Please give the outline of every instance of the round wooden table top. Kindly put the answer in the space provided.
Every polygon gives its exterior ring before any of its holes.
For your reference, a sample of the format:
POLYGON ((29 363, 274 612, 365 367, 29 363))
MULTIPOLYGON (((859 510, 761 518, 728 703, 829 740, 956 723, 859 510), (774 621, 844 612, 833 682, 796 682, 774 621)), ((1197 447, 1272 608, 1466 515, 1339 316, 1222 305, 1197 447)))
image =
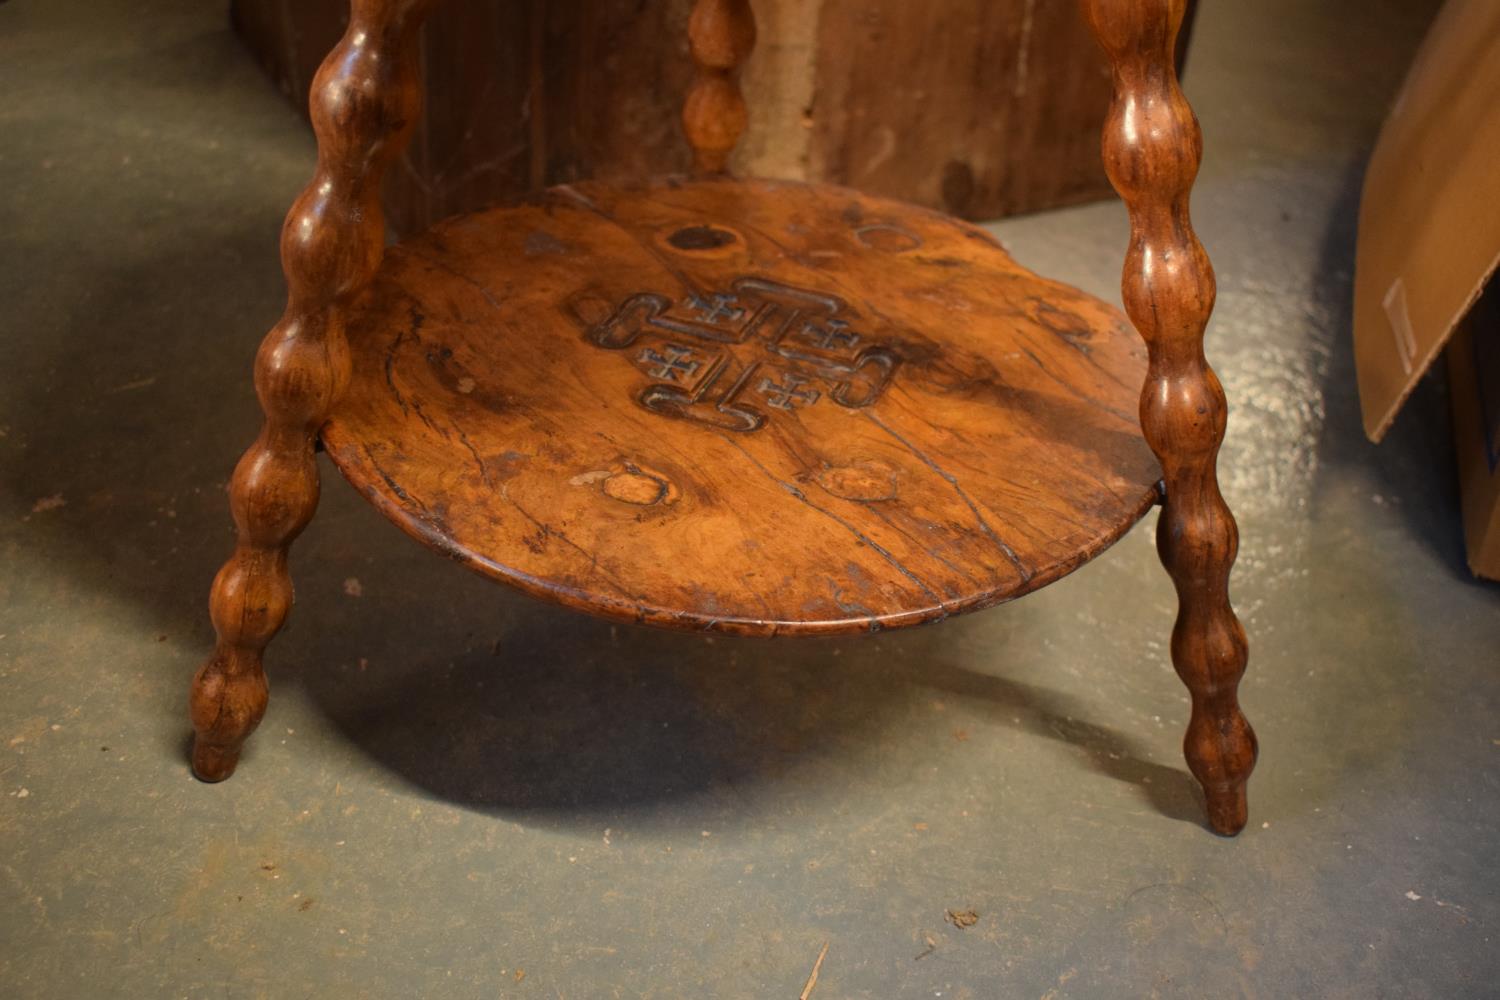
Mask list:
POLYGON ((1061 577, 1112 543, 1155 502, 1160 473, 1135 416, 1145 370, 1144 346, 1118 310, 1018 267, 985 231, 933 212, 832 187, 777 182, 667 180, 631 188, 591 184, 555 188, 524 202, 452 219, 389 250, 373 287, 349 321, 353 379, 321 436, 343 474, 408 533, 480 571, 538 596, 609 617, 657 625, 755 634, 848 632, 923 623, 1016 597, 1061 577))

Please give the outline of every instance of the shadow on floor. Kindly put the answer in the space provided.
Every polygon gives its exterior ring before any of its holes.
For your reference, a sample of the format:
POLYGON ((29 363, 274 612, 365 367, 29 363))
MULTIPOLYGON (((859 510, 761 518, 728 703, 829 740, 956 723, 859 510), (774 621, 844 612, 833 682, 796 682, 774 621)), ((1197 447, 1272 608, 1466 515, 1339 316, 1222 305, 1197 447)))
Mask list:
MULTIPOLYGON (((353 745, 405 780, 448 802, 537 822, 551 813, 576 824, 578 811, 606 813, 760 780, 804 787, 797 773, 852 757, 856 768, 912 767, 947 750, 951 729, 940 725, 928 740, 910 735, 925 724, 918 715, 937 693, 981 712, 990 722, 1078 749, 1076 763, 1136 787, 1148 806, 1171 818, 1202 825, 1201 794, 1185 768, 1151 762, 1140 743, 1088 718, 1108 710, 1041 686, 963 669, 946 663, 931 630, 847 641, 715 639, 604 624, 553 610, 526 615, 489 648, 472 648, 451 659, 300 672, 299 684, 353 745), (900 753, 916 755, 904 764, 890 764, 886 733, 901 730, 900 753)), ((1016 757, 1018 769, 1035 752, 1035 745, 1016 757)))

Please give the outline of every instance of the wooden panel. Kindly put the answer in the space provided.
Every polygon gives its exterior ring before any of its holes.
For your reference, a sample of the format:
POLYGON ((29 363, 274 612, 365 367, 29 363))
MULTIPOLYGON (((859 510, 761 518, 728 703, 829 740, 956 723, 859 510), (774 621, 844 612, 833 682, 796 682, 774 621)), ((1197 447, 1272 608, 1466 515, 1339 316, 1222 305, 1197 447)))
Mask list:
POLYGON ((813 130, 811 171, 861 189, 902 197, 967 217, 990 217, 1100 196, 1106 183, 1098 157, 1099 134, 1111 90, 1108 70, 1087 33, 1074 3, 1029 1, 981 4, 966 0, 828 0, 823 9, 818 52, 818 81, 813 130))
POLYGON ((387 202, 405 232, 516 193, 589 177, 608 179, 686 170, 691 160, 680 130, 678 112, 693 75, 685 31, 689 0, 641 3, 630 0, 484 2, 445 5, 429 20, 424 41, 429 111, 397 176, 387 190, 387 202))
MULTIPOLYGON (((934 0, 758 0, 760 43, 743 74, 752 125, 733 162, 736 172, 843 184, 976 218, 991 218, 1109 195, 1099 160, 1098 138, 1109 96, 1108 72, 1073 2, 934 0)), ((426 25, 422 46, 429 106, 409 151, 387 184, 386 204, 397 232, 412 232, 441 218, 551 184, 591 177, 613 180, 686 170, 691 161, 680 131, 679 110, 693 77, 686 30, 691 0, 472 0, 441 5, 426 25)), ((280 86, 302 107, 313 69, 342 31, 344 0, 232 0, 235 25, 280 86)))

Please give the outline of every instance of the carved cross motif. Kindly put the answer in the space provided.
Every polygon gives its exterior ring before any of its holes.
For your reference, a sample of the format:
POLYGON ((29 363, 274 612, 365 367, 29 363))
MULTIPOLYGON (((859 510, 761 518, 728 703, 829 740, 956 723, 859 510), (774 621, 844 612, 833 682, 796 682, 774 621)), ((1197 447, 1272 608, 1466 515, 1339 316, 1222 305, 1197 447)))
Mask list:
POLYGON ((741 433, 758 431, 776 411, 788 412, 828 402, 851 410, 875 405, 889 384, 900 360, 893 347, 861 334, 859 315, 837 296, 745 275, 720 288, 669 296, 646 290, 627 296, 605 320, 590 320, 584 338, 602 349, 624 352, 654 383, 638 390, 636 401, 649 411, 741 433))
POLYGON ((860 339, 858 334, 851 331, 849 323, 839 319, 829 319, 819 322, 807 322, 802 331, 809 343, 823 350, 852 348, 857 345, 860 339))
POLYGON ((806 379, 793 373, 787 373, 782 377, 786 385, 780 385, 768 377, 762 379, 758 387, 759 391, 766 396, 768 405, 781 410, 792 410, 798 405, 812 405, 820 396, 819 390, 802 388, 808 383, 806 379))
POLYGON ((650 348, 644 349, 637 359, 650 367, 646 370, 653 378, 676 382, 681 381, 680 375, 692 376, 700 366, 700 362, 691 359, 693 351, 669 344, 664 347, 664 355, 650 348))
POLYGON ((697 314, 702 321, 711 325, 723 323, 737 323, 745 314, 745 310, 737 306, 737 296, 730 294, 712 293, 706 296, 694 294, 686 299, 684 304, 686 308, 697 314))

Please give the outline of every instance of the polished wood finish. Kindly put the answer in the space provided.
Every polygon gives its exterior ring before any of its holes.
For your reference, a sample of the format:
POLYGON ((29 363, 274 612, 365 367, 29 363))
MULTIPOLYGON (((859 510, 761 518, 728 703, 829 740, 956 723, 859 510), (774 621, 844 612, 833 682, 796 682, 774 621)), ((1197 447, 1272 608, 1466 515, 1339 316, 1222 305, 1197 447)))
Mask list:
POLYGON ((312 117, 320 148, 314 177, 291 208, 282 231, 281 254, 289 291, 286 312, 264 340, 256 360, 255 383, 266 418, 259 436, 237 465, 230 486, 231 508, 238 531, 238 545, 213 582, 210 605, 217 646, 194 678, 190 709, 195 735, 193 770, 203 780, 222 780, 234 771, 244 739, 259 724, 268 699, 262 651, 282 625, 294 598, 287 563, 289 545, 312 518, 320 487, 314 453, 317 432, 349 378, 350 358, 344 330, 351 304, 368 283, 381 258, 385 232, 378 191, 384 169, 401 148, 420 108, 415 46, 416 29, 431 0, 354 0, 348 31, 326 59, 313 84, 312 117))
POLYGON ((924 210, 840 189, 780 182, 709 181, 559 188, 514 206, 457 218, 391 250, 350 330, 354 377, 322 433, 330 455, 352 483, 414 537, 482 572, 541 597, 612 618, 655 625, 761 635, 842 633, 921 624, 1024 594, 1069 572, 1115 540, 1155 502, 1160 469, 1142 438, 1133 407, 1145 372, 1145 351, 1123 315, 1095 299, 1022 270, 984 231, 924 210))
POLYGON ((1165 498, 1157 535, 1160 555, 1178 591, 1179 610, 1171 645, 1174 666, 1192 694, 1192 712, 1185 740, 1185 758, 1206 793, 1210 826, 1222 834, 1236 834, 1247 822, 1246 784, 1258 753, 1255 735, 1238 704, 1237 689, 1247 661, 1247 637, 1229 602, 1228 581, 1238 544, 1237 526, 1216 482, 1216 462, 1228 411, 1223 389, 1203 354, 1203 334, 1215 299, 1215 274, 1190 222, 1189 197, 1202 154, 1201 132, 1172 70, 1173 42, 1184 8, 1183 0, 1084 0, 1090 23, 1113 65, 1115 95, 1104 132, 1103 153, 1108 175, 1129 208, 1132 234, 1124 269, 1123 292, 1127 312, 1149 347, 1150 367, 1140 402, 1141 426, 1164 471, 1165 498))

